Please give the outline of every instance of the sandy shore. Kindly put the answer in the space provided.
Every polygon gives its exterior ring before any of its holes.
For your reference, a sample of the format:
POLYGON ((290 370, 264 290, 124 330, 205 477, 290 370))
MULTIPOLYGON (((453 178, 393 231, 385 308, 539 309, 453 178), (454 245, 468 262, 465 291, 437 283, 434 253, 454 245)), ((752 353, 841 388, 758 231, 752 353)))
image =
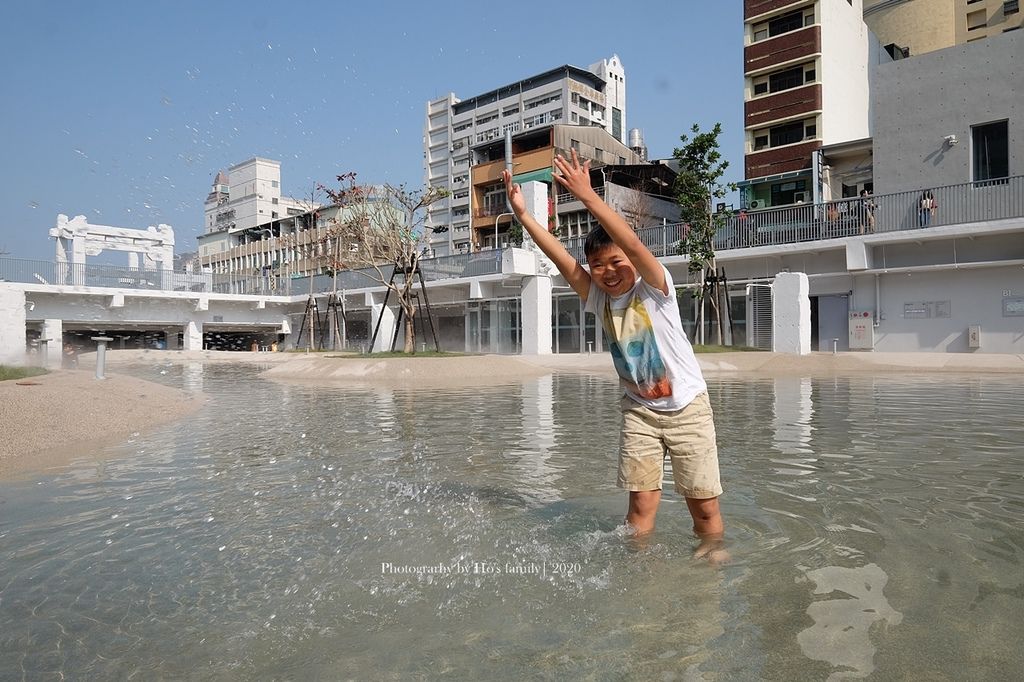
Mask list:
POLYGON ((80 370, 57 370, 42 376, 0 382, 0 479, 59 468, 80 457, 97 453, 105 446, 123 443, 136 433, 177 420, 201 407, 205 397, 135 378, 107 373, 107 380, 96 380, 93 371, 80 370))
MULTIPOLYGON (((373 383, 423 387, 510 383, 555 372, 584 372, 615 378, 611 362, 606 354, 577 354, 534 356, 473 355, 446 357, 376 358, 334 354, 155 351, 108 351, 108 380, 98 382, 93 375, 94 354, 82 355, 78 371, 55 371, 50 374, 18 382, 0 382, 0 478, 62 466, 71 459, 101 451, 103 446, 125 442, 132 434, 179 419, 200 408, 205 398, 150 382, 116 374, 117 366, 142 363, 245 363, 268 378, 289 381, 373 383)), ((817 353, 800 357, 773 353, 731 352, 698 355, 698 359, 707 377, 728 375, 788 375, 815 376, 866 373, 991 373, 1024 375, 1024 355, 913 353, 817 353)))

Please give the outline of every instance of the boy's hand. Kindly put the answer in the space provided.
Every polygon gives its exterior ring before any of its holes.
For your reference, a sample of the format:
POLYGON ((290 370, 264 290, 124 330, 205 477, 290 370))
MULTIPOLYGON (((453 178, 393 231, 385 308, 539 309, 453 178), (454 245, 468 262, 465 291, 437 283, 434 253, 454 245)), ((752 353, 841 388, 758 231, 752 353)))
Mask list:
POLYGON ((590 178, 590 161, 588 160, 580 165, 576 149, 571 149, 571 163, 558 154, 553 162, 559 174, 554 175, 558 182, 578 199, 583 200, 589 193, 593 194, 590 178))
POLYGON ((526 209, 525 199, 519 185, 512 182, 512 175, 507 169, 502 171, 502 178, 504 182, 510 206, 517 216, 522 216, 526 209))

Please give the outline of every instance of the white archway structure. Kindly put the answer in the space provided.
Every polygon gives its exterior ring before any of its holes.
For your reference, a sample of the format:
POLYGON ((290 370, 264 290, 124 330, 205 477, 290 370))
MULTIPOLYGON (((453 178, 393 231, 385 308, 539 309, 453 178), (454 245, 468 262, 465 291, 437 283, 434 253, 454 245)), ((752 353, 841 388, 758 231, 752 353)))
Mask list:
POLYGON ((142 254, 142 269, 148 271, 160 270, 162 278, 173 271, 174 245, 174 233, 171 226, 164 224, 149 227, 144 230, 89 224, 85 215, 79 215, 70 220, 61 213, 57 218, 57 225, 48 232, 56 241, 56 260, 59 266, 58 275, 62 281, 56 283, 82 285, 85 281, 85 265, 87 256, 95 256, 106 250, 123 251, 128 252, 128 268, 139 269, 139 255, 142 254))

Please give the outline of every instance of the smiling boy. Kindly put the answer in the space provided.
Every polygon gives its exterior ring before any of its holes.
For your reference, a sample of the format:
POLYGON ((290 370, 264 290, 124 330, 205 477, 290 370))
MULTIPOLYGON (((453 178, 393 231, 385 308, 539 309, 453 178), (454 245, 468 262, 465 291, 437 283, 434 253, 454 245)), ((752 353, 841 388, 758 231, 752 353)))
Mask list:
POLYGON ((626 522, 637 535, 652 532, 661 495, 662 469, 666 452, 671 458, 675 489, 684 496, 698 536, 703 539, 697 555, 711 555, 725 530, 717 501, 721 492, 715 430, 705 382, 683 329, 670 273, 642 243, 628 224, 598 196, 591 185, 589 161, 581 165, 574 149, 569 161, 560 156, 555 158, 556 180, 584 204, 601 226, 588 235, 584 248, 589 272, 546 230, 526 210, 525 199, 507 171, 502 173, 511 207, 539 248, 550 258, 570 286, 601 321, 624 393, 621 402, 623 421, 617 485, 630 492, 626 522))

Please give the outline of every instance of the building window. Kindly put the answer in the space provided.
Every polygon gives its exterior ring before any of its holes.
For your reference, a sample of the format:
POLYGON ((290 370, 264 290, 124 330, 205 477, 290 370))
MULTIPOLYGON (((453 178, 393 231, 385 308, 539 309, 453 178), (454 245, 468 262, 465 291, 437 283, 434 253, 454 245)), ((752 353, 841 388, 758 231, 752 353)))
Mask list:
POLYGON ((276 197, 272 197, 271 202, 274 205, 278 205, 279 203, 279 199, 276 197))
POLYGON ((813 8, 806 8, 779 16, 769 21, 758 24, 753 27, 753 41, 757 42, 815 24, 815 20, 813 8))
POLYGON ((570 148, 578 153, 579 153, 580 149, 580 144, 578 140, 572 139, 570 141, 570 148))
POLYGON ((612 110, 612 136, 621 141, 622 139, 622 113, 620 109, 613 107, 612 110))
POLYGON ((979 11, 972 12, 967 15, 967 30, 970 31, 986 27, 987 25, 987 15, 985 10, 977 10, 979 11))
POLYGON ((797 143, 803 141, 804 137, 804 122, 794 122, 796 123, 786 124, 772 128, 769 133, 771 147, 776 147, 784 145, 797 143))
POLYGON ((753 132, 753 151, 759 151, 768 148, 773 148, 798 143, 816 138, 816 119, 812 118, 801 121, 792 122, 753 132))
POLYGON ((799 201, 806 202, 807 198, 807 180, 797 180, 789 182, 772 184, 771 189, 771 205, 774 206, 793 204, 799 201))
POLYGON ((276 180, 272 180, 271 182, 271 186, 274 188, 278 188, 279 186, 279 182, 276 180))
POLYGON ((1003 3, 1003 11, 1004 15, 1014 14, 1019 12, 1019 4, 1018 0, 1008 0, 1003 3))
POLYGON ((802 65, 773 74, 769 78, 769 86, 770 92, 776 92, 797 87, 803 84, 804 80, 803 69, 802 65))
POLYGON ((768 92, 769 85, 767 80, 763 80, 754 83, 754 96, 765 94, 768 92))
POLYGON ((988 181, 1007 178, 1009 174, 1008 122, 1007 120, 972 127, 972 143, 973 177, 975 182, 988 181))

